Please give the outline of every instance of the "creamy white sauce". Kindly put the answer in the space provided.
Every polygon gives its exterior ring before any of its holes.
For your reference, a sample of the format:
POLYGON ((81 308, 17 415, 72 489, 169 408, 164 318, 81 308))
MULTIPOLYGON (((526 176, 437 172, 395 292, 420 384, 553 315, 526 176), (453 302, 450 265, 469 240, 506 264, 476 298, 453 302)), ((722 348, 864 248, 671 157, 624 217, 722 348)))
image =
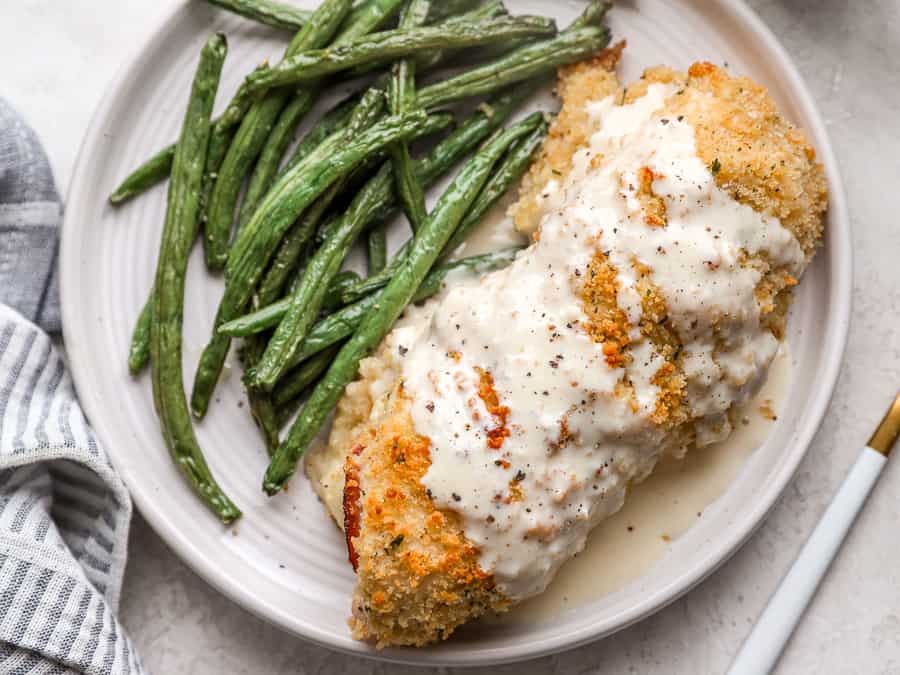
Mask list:
POLYGON ((426 330, 394 336, 409 347, 402 359, 402 376, 417 432, 430 438, 431 467, 422 480, 437 506, 460 512, 467 537, 480 548, 480 563, 508 597, 519 600, 542 592, 564 561, 583 549, 589 529, 622 508, 627 486, 646 477, 668 446, 667 434, 650 420, 659 389, 651 382, 663 360, 636 328, 632 330, 631 361, 623 367, 608 367, 601 345, 593 342, 584 329, 579 279, 598 248, 618 267, 618 303, 634 327, 642 317, 632 260, 651 267, 653 281, 666 298, 669 316, 683 341, 689 405, 699 419, 698 445, 708 444, 729 434, 728 408, 747 399, 760 388, 778 343, 760 323, 754 292, 760 273, 738 263, 740 253, 763 253, 798 277, 805 261, 798 242, 780 223, 734 201, 715 185, 714 177, 697 156, 691 125, 656 114, 672 89, 654 84, 645 97, 628 106, 614 106, 611 98, 589 106, 597 130, 589 146, 576 155, 572 174, 545 190, 547 206, 539 240, 505 269, 486 276, 476 285, 453 288, 443 298, 426 330), (666 202, 667 227, 647 226, 635 196, 633 176, 644 166, 654 171, 653 191, 666 202), (501 406, 508 406, 507 436, 499 449, 489 446, 489 431, 500 426, 501 418, 490 413, 478 392, 481 371, 489 372, 501 406), (633 384, 636 406, 613 392, 625 378, 633 384), (589 161, 598 153, 605 158, 596 168, 589 161))
POLYGON ((632 488, 622 509, 592 530, 584 549, 563 565, 545 592, 518 605, 508 612, 486 621, 513 623, 555 620, 561 612, 593 602, 622 589, 644 576, 657 564, 664 564, 665 555, 684 533, 707 517, 708 510, 733 482, 752 453, 764 444, 777 423, 762 411, 764 405, 780 416, 790 390, 791 358, 786 343, 782 343, 763 388, 732 416, 737 422, 732 434, 725 440, 690 452, 682 459, 663 457, 648 479, 632 488))

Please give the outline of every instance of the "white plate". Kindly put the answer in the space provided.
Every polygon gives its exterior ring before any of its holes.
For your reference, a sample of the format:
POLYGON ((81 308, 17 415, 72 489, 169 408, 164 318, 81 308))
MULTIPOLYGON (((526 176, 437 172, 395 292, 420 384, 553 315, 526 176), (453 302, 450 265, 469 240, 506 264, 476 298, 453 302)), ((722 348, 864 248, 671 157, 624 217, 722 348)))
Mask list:
MULTIPOLYGON (((755 15, 740 2, 637 0, 621 3, 610 15, 616 39, 626 38, 629 44, 621 71, 625 78, 635 77, 643 67, 662 62, 683 68, 695 59, 727 64, 732 72, 749 74, 766 85, 788 116, 807 130, 828 172, 831 196, 826 243, 800 285, 788 331, 794 362, 792 391, 786 408, 768 442, 754 454, 730 488, 643 578, 600 600, 571 609, 549 621, 469 627, 441 646, 420 650, 388 650, 379 653, 351 639, 347 626, 353 580, 341 537, 301 476, 292 481, 290 493, 268 501, 259 490, 266 460, 235 374, 220 384, 208 418, 196 430, 215 474, 246 514, 234 529, 225 530, 193 495, 167 456, 154 413, 148 379, 132 380, 125 370, 130 331, 152 280, 164 210, 165 188, 161 186, 117 211, 107 205, 106 194, 131 168, 177 135, 198 50, 212 29, 225 30, 231 43, 222 90, 233 92, 241 76, 265 56, 278 57, 286 36, 225 14, 198 2, 183 3, 158 25, 109 89, 86 136, 72 182, 62 236, 61 277, 65 339, 78 392, 86 412, 145 517, 170 547, 206 580, 243 607, 297 635, 340 650, 411 663, 482 664, 530 658, 597 639, 651 614, 693 587, 731 555, 759 525, 792 476, 822 418, 835 383, 848 326, 851 280, 850 240, 843 192, 831 147, 813 101, 787 55, 755 15)), ((188 275, 185 326, 185 375, 192 379, 200 349, 207 340, 222 281, 206 274, 196 250, 188 275)), ((511 11, 553 14, 564 24, 579 10, 580 2, 507 0, 511 11)))

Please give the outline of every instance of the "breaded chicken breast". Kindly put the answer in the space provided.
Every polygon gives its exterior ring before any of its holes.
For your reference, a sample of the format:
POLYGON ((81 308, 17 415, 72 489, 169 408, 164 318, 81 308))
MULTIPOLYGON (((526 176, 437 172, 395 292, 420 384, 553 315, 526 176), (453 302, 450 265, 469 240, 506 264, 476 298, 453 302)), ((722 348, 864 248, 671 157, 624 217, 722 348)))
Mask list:
POLYGON ((612 74, 620 48, 559 72, 562 107, 541 154, 524 180, 511 214, 516 225, 536 240, 509 268, 488 275, 475 286, 449 292, 426 310, 424 319, 395 329, 375 356, 362 363, 360 380, 347 388, 327 448, 312 456, 306 468, 346 532, 349 559, 358 576, 350 621, 354 636, 378 645, 421 645, 447 638, 455 628, 490 611, 499 612, 543 590, 564 562, 580 550, 591 527, 621 508, 628 486, 646 478, 663 452, 677 455, 728 436, 732 410, 760 388, 782 335, 791 290, 820 243, 828 193, 823 172, 803 134, 780 115, 764 88, 746 78, 732 77, 711 64, 697 63, 685 74, 659 66, 623 89, 612 74))

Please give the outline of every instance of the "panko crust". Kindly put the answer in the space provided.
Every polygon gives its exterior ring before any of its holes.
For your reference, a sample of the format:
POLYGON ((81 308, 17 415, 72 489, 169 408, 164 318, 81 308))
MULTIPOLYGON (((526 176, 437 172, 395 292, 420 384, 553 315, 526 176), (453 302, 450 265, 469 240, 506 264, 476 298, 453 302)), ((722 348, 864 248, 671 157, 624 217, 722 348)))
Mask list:
MULTIPOLYGON (((796 237, 807 259, 811 259, 822 240, 824 217, 828 204, 828 188, 823 166, 815 160, 816 154, 802 130, 790 123, 778 110, 767 90, 747 77, 733 77, 714 64, 702 62, 692 65, 685 75, 662 65, 646 70, 641 79, 622 90, 622 101, 628 103, 640 98, 652 83, 673 83, 680 88, 666 103, 665 114, 685 117, 693 126, 698 155, 714 172, 717 185, 737 201, 776 218, 796 237)), ((743 263, 755 266, 763 276, 755 292, 765 323, 780 340, 783 336, 791 291, 797 282, 786 270, 772 267, 766 257, 747 257, 743 263)))
POLYGON ((355 565, 359 580, 353 596, 351 626, 355 639, 374 640, 378 648, 390 645, 420 646, 448 637, 456 627, 489 611, 501 612, 510 605, 478 563, 478 550, 465 538, 459 515, 436 508, 420 480, 430 466, 429 439, 415 433, 407 399, 399 385, 392 395, 384 416, 361 433, 346 459, 345 524, 351 560, 355 565))
POLYGON ((663 66, 648 69, 637 83, 629 85, 623 97, 626 104, 642 96, 649 85, 658 82, 674 82, 682 87, 666 104, 666 114, 684 115, 694 128, 698 155, 710 166, 717 166, 716 183, 739 202, 749 205, 756 211, 774 216, 795 235, 808 259, 812 257, 822 238, 823 218, 828 202, 827 182, 823 166, 816 161, 816 154, 802 130, 792 124, 780 113, 766 88, 747 77, 733 77, 714 64, 700 61, 692 65, 685 75, 663 66))
POLYGON ((588 142, 588 115, 585 106, 588 101, 603 99, 616 91, 620 85, 614 71, 627 44, 623 41, 601 51, 594 58, 559 68, 557 90, 562 103, 560 110, 552 124, 538 156, 522 179, 519 190, 519 199, 511 207, 509 212, 517 229, 522 232, 531 233, 535 232, 543 212, 541 192, 550 180, 561 181, 571 170, 573 153, 588 142))

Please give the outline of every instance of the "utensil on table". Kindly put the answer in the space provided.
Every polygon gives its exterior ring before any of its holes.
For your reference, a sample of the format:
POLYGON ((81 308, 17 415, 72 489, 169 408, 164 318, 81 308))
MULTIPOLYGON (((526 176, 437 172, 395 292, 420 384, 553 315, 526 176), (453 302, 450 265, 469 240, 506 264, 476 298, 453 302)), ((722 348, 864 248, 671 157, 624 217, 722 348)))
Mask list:
POLYGON ((785 646, 878 478, 900 433, 900 395, 899 393, 865 447, 797 558, 777 589, 732 663, 727 675, 758 675, 769 673, 777 662, 785 646))

